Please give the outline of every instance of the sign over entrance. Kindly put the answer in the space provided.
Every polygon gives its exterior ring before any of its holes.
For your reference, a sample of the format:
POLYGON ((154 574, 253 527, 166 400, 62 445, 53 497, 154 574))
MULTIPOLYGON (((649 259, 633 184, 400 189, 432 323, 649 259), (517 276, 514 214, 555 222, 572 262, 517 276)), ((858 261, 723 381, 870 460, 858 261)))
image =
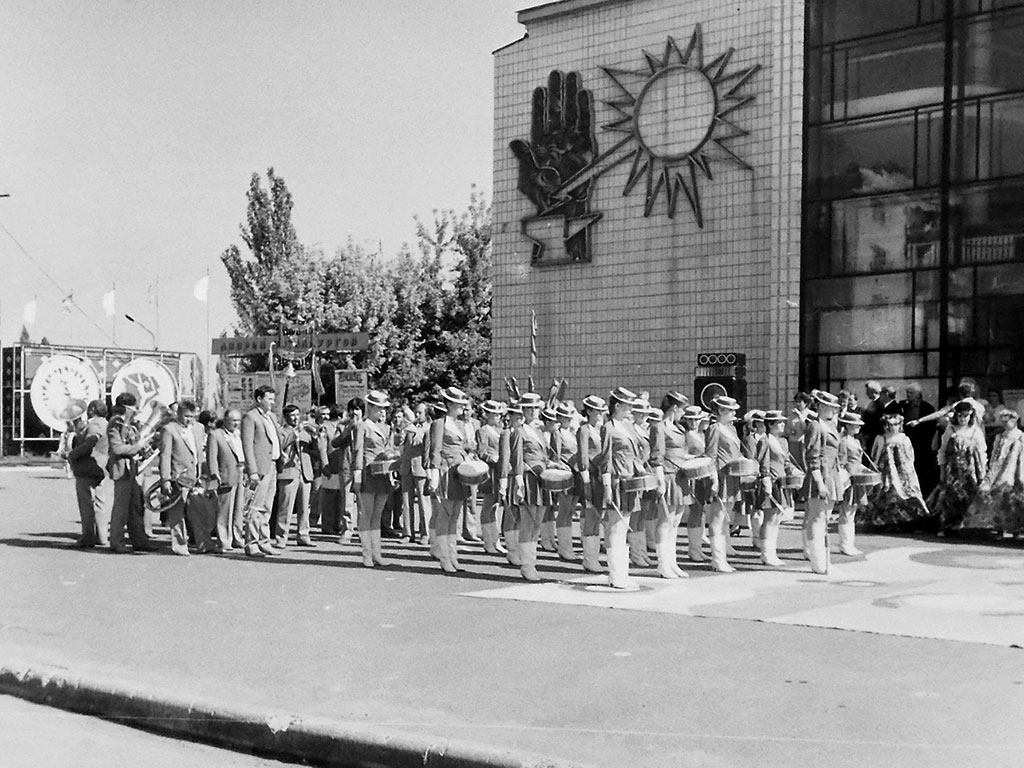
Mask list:
POLYGON ((344 352, 361 351, 367 349, 369 337, 367 333, 305 334, 290 335, 283 338, 276 336, 260 336, 212 339, 211 352, 217 355, 238 356, 267 353, 273 344, 276 352, 304 355, 311 353, 344 352))

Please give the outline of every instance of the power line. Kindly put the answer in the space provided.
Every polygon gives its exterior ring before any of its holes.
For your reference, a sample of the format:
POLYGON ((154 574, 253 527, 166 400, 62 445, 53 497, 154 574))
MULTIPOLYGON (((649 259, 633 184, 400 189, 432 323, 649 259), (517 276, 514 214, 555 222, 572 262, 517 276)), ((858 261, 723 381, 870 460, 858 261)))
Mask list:
POLYGON ((46 277, 53 286, 57 288, 63 298, 62 303, 67 302, 81 313, 113 346, 121 348, 107 332, 96 322, 94 318, 81 307, 74 298, 73 291, 67 291, 58 282, 24 247, 0 220, 0 228, 17 247, 28 260, 46 277))

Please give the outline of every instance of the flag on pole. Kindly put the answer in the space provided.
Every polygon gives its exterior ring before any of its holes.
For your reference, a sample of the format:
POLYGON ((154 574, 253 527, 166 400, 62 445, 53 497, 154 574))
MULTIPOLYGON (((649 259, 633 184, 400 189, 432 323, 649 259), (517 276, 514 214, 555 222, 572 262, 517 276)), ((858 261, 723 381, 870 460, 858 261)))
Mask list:
POLYGON ((157 286, 153 284, 148 287, 147 292, 148 303, 151 305, 156 305, 158 300, 157 290, 157 286))
POLYGON ((531 367, 536 366, 538 354, 537 349, 537 340, 538 328, 535 311, 531 309, 531 342, 530 340, 531 367))
POLYGON ((205 275, 196 282, 193 289, 193 294, 195 299, 201 302, 207 302, 208 298, 209 275, 205 275))
POLYGON ((312 382, 316 393, 318 397, 322 397, 325 392, 325 388, 322 379, 319 362, 315 351, 313 351, 312 356, 311 368, 312 382))
POLYGON ((61 304, 63 311, 69 314, 72 312, 73 300, 73 292, 62 299, 61 304))
POLYGON ((34 299, 25 304, 23 312, 23 322, 26 324, 32 324, 36 322, 37 310, 37 301, 34 299))
POLYGON ((102 304, 105 315, 109 317, 116 314, 116 310, 115 289, 103 294, 102 304))

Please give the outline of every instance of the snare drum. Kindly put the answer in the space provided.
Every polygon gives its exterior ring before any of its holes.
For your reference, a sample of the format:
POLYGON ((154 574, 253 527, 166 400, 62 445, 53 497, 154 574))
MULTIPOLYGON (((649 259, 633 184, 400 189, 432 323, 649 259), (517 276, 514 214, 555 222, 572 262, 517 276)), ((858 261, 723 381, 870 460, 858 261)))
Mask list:
POLYGON ((455 472, 459 482, 468 487, 477 486, 486 480, 489 475, 489 466, 483 461, 476 459, 468 459, 459 464, 456 468, 455 472))
POLYGON ((654 475, 642 475, 626 479, 622 481, 623 489, 627 492, 644 492, 658 489, 659 485, 657 479, 654 475))
POLYGON ((540 483, 542 488, 549 492, 555 493, 567 491, 572 489, 574 485, 574 479, 571 471, 560 467, 550 467, 540 471, 540 483))
POLYGON ((728 475, 735 477, 745 477, 756 476, 759 471, 759 466, 757 461, 751 459, 739 458, 728 463, 728 475))
POLYGON ((852 486, 866 486, 868 487, 877 485, 881 483, 881 474, 877 472, 863 472, 851 475, 850 479, 852 486))
POLYGON ((805 479, 805 474, 799 470, 792 470, 790 473, 778 479, 779 486, 786 489, 795 490, 800 488, 803 486, 805 479))
POLYGON ((376 476, 387 475, 399 469, 399 460, 395 459, 386 459, 369 463, 367 467, 370 474, 376 476))
POLYGON ((682 462, 680 470, 685 478, 692 481, 704 478, 711 478, 714 474, 714 463, 712 459, 705 457, 699 457, 682 462))

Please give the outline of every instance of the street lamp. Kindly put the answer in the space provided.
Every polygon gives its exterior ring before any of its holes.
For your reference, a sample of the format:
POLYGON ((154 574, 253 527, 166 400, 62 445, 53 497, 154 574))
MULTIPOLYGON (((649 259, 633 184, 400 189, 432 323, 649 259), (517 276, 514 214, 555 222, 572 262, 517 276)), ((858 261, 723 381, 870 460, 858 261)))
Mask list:
POLYGON ((155 335, 147 326, 130 314, 125 313, 124 317, 130 322, 137 325, 150 335, 154 350, 158 350, 158 347, 155 335))

